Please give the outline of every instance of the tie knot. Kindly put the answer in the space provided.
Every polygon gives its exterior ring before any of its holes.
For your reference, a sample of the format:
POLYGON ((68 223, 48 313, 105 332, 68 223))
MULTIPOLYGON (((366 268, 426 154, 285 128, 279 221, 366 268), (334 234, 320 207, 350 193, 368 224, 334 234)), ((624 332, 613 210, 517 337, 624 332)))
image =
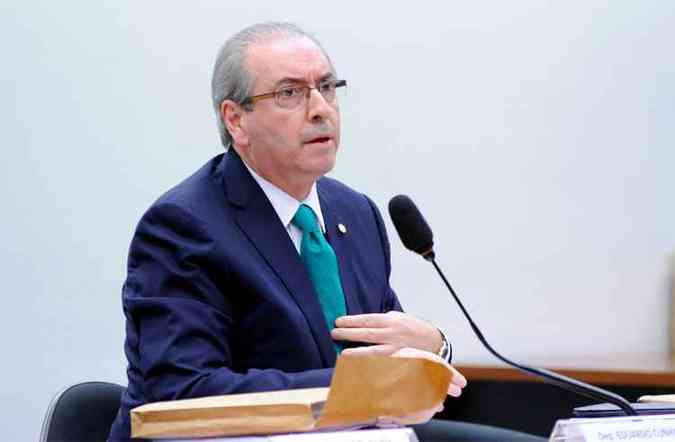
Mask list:
POLYGON ((304 204, 301 204, 293 218, 291 222, 304 232, 311 232, 319 230, 319 224, 316 216, 313 210, 308 206, 304 204))

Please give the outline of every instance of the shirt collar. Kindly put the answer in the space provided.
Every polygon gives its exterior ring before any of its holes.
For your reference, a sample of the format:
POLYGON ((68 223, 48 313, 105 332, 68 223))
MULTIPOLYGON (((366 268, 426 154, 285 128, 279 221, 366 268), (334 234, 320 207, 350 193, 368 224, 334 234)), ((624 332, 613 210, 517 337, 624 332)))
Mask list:
POLYGON ((313 184, 307 197, 302 201, 297 200, 278 187, 259 175, 250 167, 244 161, 244 164, 263 191, 270 202, 283 225, 288 229, 291 222, 301 204, 305 204, 311 208, 317 216, 322 232, 326 232, 324 221, 316 188, 316 183, 313 184))

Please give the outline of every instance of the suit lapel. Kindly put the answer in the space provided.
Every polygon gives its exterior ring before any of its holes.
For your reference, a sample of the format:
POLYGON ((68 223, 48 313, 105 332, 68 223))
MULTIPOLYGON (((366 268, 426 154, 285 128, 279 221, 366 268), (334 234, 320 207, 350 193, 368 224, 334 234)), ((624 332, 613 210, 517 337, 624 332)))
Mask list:
POLYGON ((326 188, 321 185, 321 179, 317 184, 317 190, 324 218, 327 239, 333 248, 338 260, 341 281, 348 313, 350 315, 363 313, 363 309, 356 296, 357 292, 351 248, 349 244, 349 230, 344 234, 338 230, 338 224, 349 225, 349 220, 344 218, 339 209, 339 202, 326 188))
POLYGON ((237 153, 231 147, 227 157, 224 175, 225 189, 229 200, 237 208, 234 212, 237 224, 283 283, 305 316, 326 366, 335 366, 336 356, 333 341, 329 334, 317 295, 296 249, 268 199, 248 171, 237 153))

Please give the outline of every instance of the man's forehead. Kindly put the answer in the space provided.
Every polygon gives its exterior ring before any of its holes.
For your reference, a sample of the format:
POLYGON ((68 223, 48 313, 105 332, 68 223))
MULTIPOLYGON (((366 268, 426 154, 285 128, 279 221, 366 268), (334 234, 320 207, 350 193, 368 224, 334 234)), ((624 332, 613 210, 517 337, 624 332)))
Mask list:
POLYGON ((247 67, 255 79, 256 86, 271 86, 280 80, 287 78, 302 80, 311 80, 315 81, 333 72, 332 66, 321 48, 308 37, 280 36, 250 46, 247 51, 247 67))

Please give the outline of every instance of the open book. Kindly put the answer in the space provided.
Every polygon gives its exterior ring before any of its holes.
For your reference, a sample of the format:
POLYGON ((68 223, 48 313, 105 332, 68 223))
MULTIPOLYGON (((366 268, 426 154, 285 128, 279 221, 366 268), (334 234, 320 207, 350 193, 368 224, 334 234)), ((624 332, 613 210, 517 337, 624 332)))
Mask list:
POLYGON ((445 365, 425 359, 411 358, 394 358, 381 356, 355 357, 341 356, 338 360, 329 388, 316 388, 218 396, 146 404, 131 410, 131 423, 132 437, 162 438, 268 434, 360 427, 374 424, 378 416, 401 416, 429 409, 444 400, 452 374, 445 365))

